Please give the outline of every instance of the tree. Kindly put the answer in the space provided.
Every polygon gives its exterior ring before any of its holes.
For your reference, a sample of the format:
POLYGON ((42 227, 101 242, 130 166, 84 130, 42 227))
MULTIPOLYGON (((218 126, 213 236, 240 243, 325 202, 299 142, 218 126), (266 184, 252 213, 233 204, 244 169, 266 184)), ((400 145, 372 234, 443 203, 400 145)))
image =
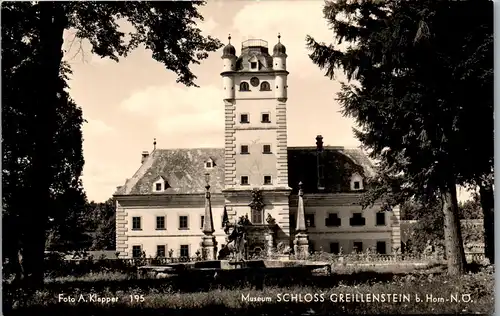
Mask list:
POLYGON ((115 241, 116 243, 116 205, 113 199, 109 199, 103 203, 96 203, 92 202, 86 217, 87 217, 87 228, 95 233, 92 245, 92 250, 115 250, 116 248, 115 241))
MULTIPOLYGON (((381 169, 387 178, 396 177, 404 186, 396 197, 416 197, 425 201, 431 201, 437 197, 441 201, 444 218, 444 232, 449 274, 459 274, 464 272, 465 259, 458 215, 456 184, 471 184, 487 170, 491 172, 492 165, 488 163, 488 150, 484 149, 474 156, 473 149, 479 150, 476 139, 492 139, 492 100, 491 69, 487 65, 491 62, 489 44, 492 34, 492 7, 490 2, 459 3, 425 1, 415 2, 393 1, 352 1, 342 0, 326 3, 324 10, 325 17, 330 23, 338 45, 344 41, 351 43, 350 47, 343 51, 333 46, 315 42, 311 36, 307 37, 307 45, 313 51, 310 55, 313 62, 326 71, 326 75, 333 79, 335 70, 341 67, 349 81, 357 79, 358 83, 343 84, 338 99, 343 108, 343 114, 354 118, 361 128, 354 133, 365 147, 371 150, 371 156, 382 161, 383 165, 381 169), (482 103, 472 102, 467 85, 487 93, 482 103), (481 118, 486 122, 486 127, 471 131, 472 113, 474 120, 481 118), (463 143, 465 131, 473 133, 464 139, 475 141, 463 143), (481 72, 471 69, 481 63, 481 72), (464 163, 463 156, 471 159, 464 163), (345 18, 338 18, 342 12, 345 18)), ((384 195, 383 191, 391 193, 393 186, 385 184, 377 194, 384 195)))
MULTIPOLYGON (((217 39, 201 36, 201 31, 196 25, 194 19, 203 19, 196 8, 205 2, 118 2, 114 3, 94 2, 37 2, 15 3, 2 3, 2 53, 7 52, 8 61, 3 55, 3 63, 8 65, 6 72, 14 72, 20 80, 9 84, 9 88, 17 95, 28 95, 32 97, 22 104, 13 101, 10 106, 15 110, 24 105, 30 113, 29 123, 39 127, 36 133, 30 134, 28 148, 29 163, 25 162, 26 168, 23 174, 24 195, 29 194, 30 198, 16 199, 16 205, 11 201, 10 205, 12 217, 23 223, 19 238, 23 246, 16 244, 16 248, 21 248, 23 257, 23 269, 26 276, 26 287, 34 289, 43 285, 43 259, 45 244, 45 237, 52 200, 51 187, 56 180, 55 167, 57 160, 58 144, 53 141, 58 129, 57 121, 58 113, 57 105, 61 97, 62 84, 61 79, 63 32, 68 29, 75 29, 77 38, 89 40, 92 46, 92 53, 118 61, 120 57, 126 57, 129 52, 142 44, 151 51, 153 58, 178 75, 177 81, 188 86, 196 86, 195 82, 196 77, 189 68, 191 64, 197 64, 222 45, 217 39), (130 34, 130 42, 125 42, 125 34, 119 30, 119 20, 127 20, 136 30, 130 34), (28 71, 23 67, 26 62, 32 63, 28 71), (31 84, 26 84, 27 78, 33 78, 31 84), (25 71, 24 76, 20 76, 19 69, 25 71)), ((24 131, 20 129, 12 129, 12 133, 20 133, 24 131)))

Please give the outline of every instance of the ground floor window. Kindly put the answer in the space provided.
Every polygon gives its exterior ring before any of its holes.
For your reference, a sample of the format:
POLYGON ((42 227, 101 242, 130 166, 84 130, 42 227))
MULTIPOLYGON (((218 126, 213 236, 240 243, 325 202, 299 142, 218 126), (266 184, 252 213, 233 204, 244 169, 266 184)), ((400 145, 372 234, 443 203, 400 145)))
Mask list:
POLYGON ((363 243, 361 242, 354 242, 353 245, 353 251, 356 253, 362 252, 363 250, 363 243))
POLYGON ((166 253, 166 246, 164 245, 158 245, 157 248, 157 257, 165 257, 166 253))
POLYGON ((140 258, 142 255, 142 251, 141 246, 137 245, 132 247, 132 254, 133 258, 140 258))
POLYGON ((376 247, 377 253, 382 254, 386 254, 386 242, 384 241, 379 241, 376 243, 376 247))
POLYGON ((339 254, 340 250, 340 247, 338 242, 334 242, 330 243, 330 253, 335 254, 339 254))
POLYGON ((180 248, 180 257, 189 257, 189 245, 181 245, 180 248))

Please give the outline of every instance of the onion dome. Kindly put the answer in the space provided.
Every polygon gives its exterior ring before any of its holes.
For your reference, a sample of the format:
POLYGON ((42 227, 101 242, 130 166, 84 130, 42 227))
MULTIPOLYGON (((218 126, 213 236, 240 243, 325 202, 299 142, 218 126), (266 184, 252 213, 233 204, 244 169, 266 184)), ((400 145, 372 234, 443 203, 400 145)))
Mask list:
POLYGON ((286 47, 282 44, 281 44, 280 40, 281 36, 279 34, 278 37, 278 43, 274 46, 273 51, 273 57, 277 57, 286 56, 286 47))
POLYGON ((225 57, 229 57, 236 56, 236 51, 234 46, 230 43, 231 38, 230 34, 228 38, 229 42, 223 49, 223 58, 225 57))

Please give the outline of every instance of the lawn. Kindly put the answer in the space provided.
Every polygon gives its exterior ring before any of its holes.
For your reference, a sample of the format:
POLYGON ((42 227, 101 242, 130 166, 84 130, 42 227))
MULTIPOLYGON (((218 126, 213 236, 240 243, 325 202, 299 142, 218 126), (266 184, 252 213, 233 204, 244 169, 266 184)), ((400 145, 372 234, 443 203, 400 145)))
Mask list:
POLYGON ((331 276, 315 276, 307 280, 301 280, 301 284, 287 284, 282 280, 267 279, 264 290, 257 290, 244 284, 233 287, 223 286, 214 283, 209 290, 201 291, 181 289, 180 285, 196 284, 197 280, 138 280, 131 276, 116 274, 94 274, 76 278, 63 278, 48 280, 46 290, 36 293, 35 299, 24 307, 14 309, 10 314, 17 315, 106 315, 112 312, 122 315, 157 315, 198 314, 202 311, 220 315, 253 315, 286 314, 290 315, 387 314, 491 314, 493 310, 494 288, 493 271, 491 267, 457 278, 452 278, 443 274, 445 268, 437 266, 409 271, 392 266, 393 271, 377 271, 376 267, 363 271, 355 271, 351 268, 337 268, 331 276))

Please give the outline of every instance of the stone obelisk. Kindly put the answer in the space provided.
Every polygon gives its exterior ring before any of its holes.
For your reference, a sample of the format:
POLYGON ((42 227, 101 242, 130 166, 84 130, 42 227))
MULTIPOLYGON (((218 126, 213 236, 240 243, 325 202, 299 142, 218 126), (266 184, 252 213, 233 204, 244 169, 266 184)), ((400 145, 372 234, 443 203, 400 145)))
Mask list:
POLYGON ((216 258, 217 245, 216 238, 213 234, 215 230, 214 229, 211 202, 209 179, 208 174, 206 178, 207 183, 205 187, 206 188, 205 199, 205 211, 203 227, 203 231, 204 235, 202 238, 201 246, 202 250, 202 256, 203 260, 215 260, 216 258))
POLYGON ((294 241, 294 250, 296 258, 302 260, 307 259, 309 255, 309 244, 306 223, 305 218, 305 214, 303 198, 302 182, 299 182, 298 202, 297 215, 297 220, 296 233, 294 241))

